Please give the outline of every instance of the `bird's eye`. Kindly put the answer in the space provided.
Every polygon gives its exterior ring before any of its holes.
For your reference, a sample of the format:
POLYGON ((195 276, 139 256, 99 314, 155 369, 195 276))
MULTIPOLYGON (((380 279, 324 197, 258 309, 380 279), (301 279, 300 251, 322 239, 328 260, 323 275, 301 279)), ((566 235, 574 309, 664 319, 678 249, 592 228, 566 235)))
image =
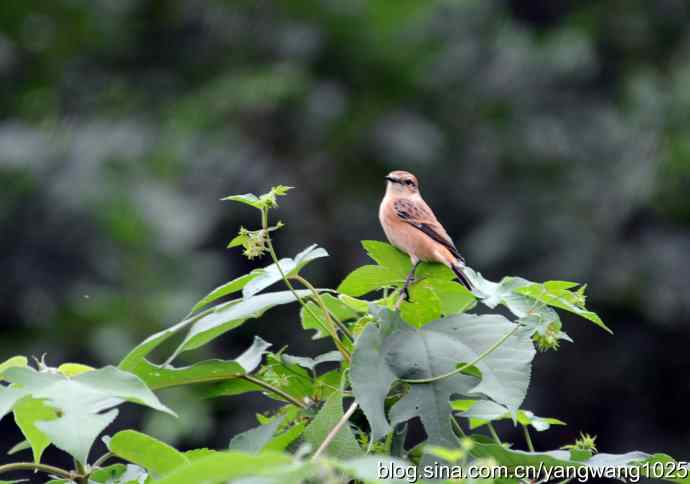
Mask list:
POLYGON ((414 186, 414 182, 413 181, 408 179, 408 180, 405 181, 405 184, 409 186, 414 186))

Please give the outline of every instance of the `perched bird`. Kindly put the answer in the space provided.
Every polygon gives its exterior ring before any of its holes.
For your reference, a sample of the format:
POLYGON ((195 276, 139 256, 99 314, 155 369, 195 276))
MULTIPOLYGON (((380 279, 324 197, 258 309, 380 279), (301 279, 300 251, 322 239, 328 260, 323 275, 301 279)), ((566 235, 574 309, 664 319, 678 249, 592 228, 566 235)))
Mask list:
POLYGON ((472 286, 464 273, 465 261, 458 251, 449 235, 420 194, 418 179, 412 174, 405 171, 393 171, 386 176, 387 184, 385 195, 379 209, 379 220, 390 243, 409 255, 413 265, 412 269, 406 279, 402 292, 408 299, 408 288, 412 281, 418 264, 422 261, 442 263, 451 269, 463 285, 471 290, 472 286))

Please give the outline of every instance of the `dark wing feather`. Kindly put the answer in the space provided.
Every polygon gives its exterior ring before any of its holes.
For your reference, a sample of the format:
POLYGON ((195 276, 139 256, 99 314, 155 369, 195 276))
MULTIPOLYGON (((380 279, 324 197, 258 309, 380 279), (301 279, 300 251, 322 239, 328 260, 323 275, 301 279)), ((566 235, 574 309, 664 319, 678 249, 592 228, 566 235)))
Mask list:
POLYGON ((460 254, 445 230, 430 210, 423 204, 416 203, 405 199, 395 200, 394 207, 395 211, 398 217, 405 222, 418 229, 435 241, 441 244, 449 250, 453 256, 463 263, 465 262, 464 258, 460 254))

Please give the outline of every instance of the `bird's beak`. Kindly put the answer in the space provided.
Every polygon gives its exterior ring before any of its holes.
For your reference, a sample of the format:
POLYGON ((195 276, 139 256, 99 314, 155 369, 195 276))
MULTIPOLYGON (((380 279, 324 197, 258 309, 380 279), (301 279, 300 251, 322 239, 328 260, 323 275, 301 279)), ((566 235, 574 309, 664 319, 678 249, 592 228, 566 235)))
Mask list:
POLYGON ((386 176, 385 179, 391 182, 396 182, 397 180, 395 178, 388 176, 386 176))

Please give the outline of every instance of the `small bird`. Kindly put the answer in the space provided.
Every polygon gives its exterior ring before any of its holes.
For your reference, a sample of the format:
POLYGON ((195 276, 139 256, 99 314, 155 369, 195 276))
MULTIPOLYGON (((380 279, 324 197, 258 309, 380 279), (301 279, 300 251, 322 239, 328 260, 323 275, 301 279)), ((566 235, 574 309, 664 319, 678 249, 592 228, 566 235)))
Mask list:
POLYGON ((445 229, 438 220, 421 195, 417 178, 409 172, 397 170, 390 173, 385 177, 387 184, 385 195, 379 209, 379 220, 390 243, 410 256, 413 267, 406 279, 401 293, 409 300, 408 289, 413 280, 417 266, 422 261, 442 263, 451 269, 462 284, 470 290, 472 286, 463 271, 465 262, 445 229))

